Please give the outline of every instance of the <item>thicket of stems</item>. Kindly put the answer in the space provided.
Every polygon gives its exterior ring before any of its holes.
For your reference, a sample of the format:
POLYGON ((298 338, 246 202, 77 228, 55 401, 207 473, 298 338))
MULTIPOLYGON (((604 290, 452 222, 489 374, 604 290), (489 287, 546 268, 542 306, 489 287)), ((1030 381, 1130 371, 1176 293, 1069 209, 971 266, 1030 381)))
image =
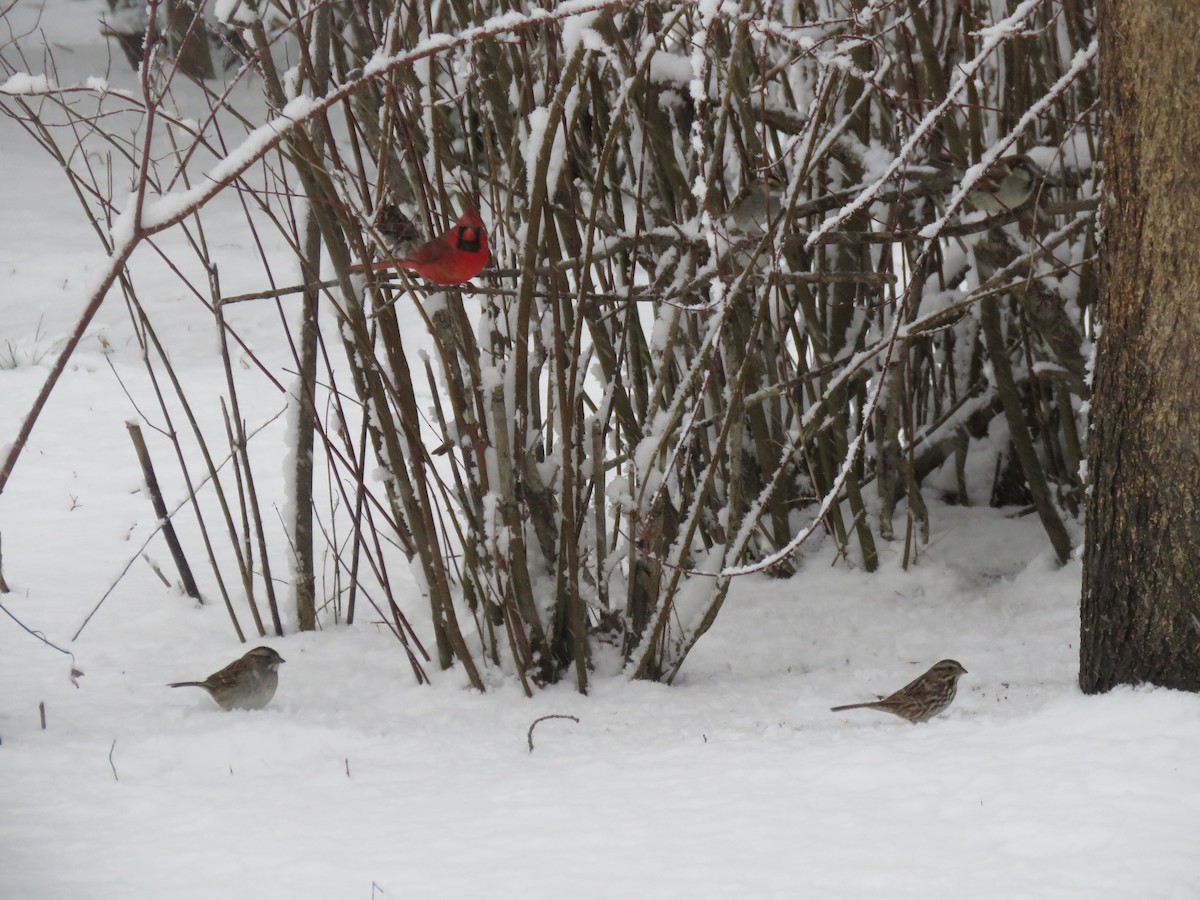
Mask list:
MULTIPOLYGON (((997 461, 992 503, 1032 507, 1060 561, 1071 552, 1063 520, 1078 515, 1092 282, 1096 76, 1090 7, 1080 2, 696 3, 611 0, 561 4, 363 1, 358 3, 276 3, 260 18, 241 8, 229 81, 258 80, 277 132, 179 220, 134 229, 135 243, 151 244, 158 228, 183 227, 213 276, 195 297, 210 305, 224 336, 238 338, 222 316, 230 301, 293 303, 276 278, 256 299, 222 297, 204 238, 204 203, 223 190, 238 190, 253 228, 276 227, 304 263, 306 316, 288 392, 313 434, 325 500, 303 500, 317 524, 285 548, 267 546, 232 375, 228 434, 241 516, 222 505, 249 607, 262 634, 255 592, 265 587, 274 629, 280 630, 268 560, 298 553, 305 577, 304 540, 325 538, 324 613, 351 621, 362 596, 389 622, 421 680, 428 657, 393 586, 398 559, 410 562, 425 593, 438 666, 458 665, 481 690, 496 667, 530 690, 568 677, 585 692, 596 652, 619 652, 629 675, 670 681, 718 614, 734 576, 755 571, 786 578, 803 565, 802 543, 817 533, 837 543, 848 564, 876 568, 882 542, 903 540, 907 562, 928 537, 927 495, 969 503, 967 469, 975 452, 997 461), (399 273, 385 279, 368 268, 424 235, 442 233, 467 206, 481 210, 494 262, 470 289, 436 289, 399 273), (1025 207, 976 222, 963 198, 995 156, 1033 150, 1052 175, 1025 207)), ((231 89, 205 83, 212 115, 191 131, 171 111, 172 62, 150 41, 142 65, 142 98, 55 91, 0 100, 59 159, 116 257, 125 248, 106 231, 118 202, 44 124, 53 115, 72 119, 80 142, 110 141, 146 189, 179 190, 264 120, 236 107, 231 89), (141 117, 140 143, 122 143, 87 103, 141 117), (171 136, 179 149, 168 159, 142 152, 171 136)), ((171 371, 146 322, 150 366, 171 371)), ((301 605, 299 622, 313 628, 320 610, 301 605)), ((229 484, 206 453, 211 485, 229 484)), ((132 283, 119 280, 132 310, 140 310, 132 283)))

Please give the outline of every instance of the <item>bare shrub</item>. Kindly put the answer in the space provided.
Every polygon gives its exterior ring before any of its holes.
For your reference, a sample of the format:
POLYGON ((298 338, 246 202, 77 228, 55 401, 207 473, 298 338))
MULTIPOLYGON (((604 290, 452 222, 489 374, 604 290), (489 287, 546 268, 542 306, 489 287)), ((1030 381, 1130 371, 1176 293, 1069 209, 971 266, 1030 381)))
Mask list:
MULTIPOLYGON (((1 107, 62 163, 113 259, 80 327, 114 286, 142 313, 124 264, 168 228, 186 229, 210 279, 192 292, 211 308, 229 342, 238 340, 223 318, 230 301, 271 302, 297 286, 223 298, 204 236, 204 208, 221 193, 238 191, 254 229, 276 228, 304 264, 307 337, 289 334, 299 377, 290 391, 324 456, 328 493, 316 529, 333 557, 339 614, 353 619, 355 598, 365 591, 403 643, 420 679, 424 653, 388 575, 398 549, 413 564, 428 601, 439 666, 459 665, 480 689, 487 666, 513 673, 527 689, 569 676, 585 691, 594 652, 618 653, 632 676, 670 680, 718 614, 733 576, 749 572, 794 573, 802 544, 818 532, 837 542, 848 563, 876 568, 879 540, 897 540, 896 504, 904 499, 905 562, 929 533, 923 491, 968 501, 967 455, 997 451, 984 437, 1008 432, 1016 496, 1036 509, 1061 560, 1069 553, 1062 517, 1077 514, 1085 347, 1092 292, 1095 53, 1088 7, 1068 2, 702 4, 600 0, 556 4, 366 3, 235 7, 228 23, 247 62, 222 89, 204 89, 212 114, 195 125, 171 107, 175 72, 160 42, 146 42, 140 96, 9 81, 1 107), (375 265, 396 256, 396 239, 442 232, 465 207, 478 207, 489 229, 494 261, 474 289, 433 289, 375 265), (1050 175, 1019 208, 966 217, 999 158, 1024 150, 1050 175), (107 141, 135 191, 127 198, 70 149, 107 141), (265 112, 239 108, 237 85, 250 77, 262 84, 265 112), (134 141, 111 128, 116 114, 138 120, 134 141), (46 123, 55 115, 72 124, 66 147, 46 123), (318 330, 317 304, 335 311, 336 328, 318 330)), ((228 437, 240 500, 223 513, 256 627, 255 566, 270 562, 232 375, 228 437)), ((147 350, 157 368, 169 366, 146 321, 147 350)), ((21 439, 0 471, 0 490, 21 448, 21 439)), ((267 572, 267 607, 281 628, 267 572)))

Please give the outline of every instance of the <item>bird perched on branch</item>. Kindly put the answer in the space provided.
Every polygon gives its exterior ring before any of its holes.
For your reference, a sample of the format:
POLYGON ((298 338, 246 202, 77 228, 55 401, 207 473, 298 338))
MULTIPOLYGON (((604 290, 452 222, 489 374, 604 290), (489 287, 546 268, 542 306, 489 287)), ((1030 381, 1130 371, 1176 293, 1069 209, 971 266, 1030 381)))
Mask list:
POLYGON ((387 201, 380 204, 374 218, 374 226, 382 236, 390 242, 389 246, 393 247, 411 242, 418 237, 418 231, 412 222, 394 202, 387 201))
POLYGON ((453 285, 465 283, 478 274, 489 261, 489 251, 486 231, 479 215, 473 210, 466 210, 453 227, 443 234, 414 249, 404 258, 376 262, 372 268, 377 271, 392 268, 411 270, 427 280, 442 285, 453 285))
POLYGON ((285 661, 273 648, 261 646, 249 651, 240 658, 202 681, 189 681, 169 684, 173 688, 188 686, 200 687, 207 691, 222 709, 245 709, 256 710, 264 708, 274 696, 278 683, 278 666, 285 661))
POLYGON ((968 671, 956 660, 945 659, 936 663, 926 672, 889 696, 880 700, 833 707, 830 711, 839 711, 862 708, 878 710, 894 714, 915 724, 927 721, 947 709, 955 698, 958 679, 968 671))
POLYGON ((783 203, 786 183, 778 173, 772 169, 768 173, 766 178, 750 182, 735 196, 725 214, 726 219, 733 230, 747 234, 761 234, 777 221, 784 211, 783 203))
POLYGON ((1046 173, 1025 154, 1005 156, 997 160, 975 184, 967 199, 973 207, 986 213, 992 214, 1016 210, 1027 203, 1041 184, 1047 181, 1046 173))

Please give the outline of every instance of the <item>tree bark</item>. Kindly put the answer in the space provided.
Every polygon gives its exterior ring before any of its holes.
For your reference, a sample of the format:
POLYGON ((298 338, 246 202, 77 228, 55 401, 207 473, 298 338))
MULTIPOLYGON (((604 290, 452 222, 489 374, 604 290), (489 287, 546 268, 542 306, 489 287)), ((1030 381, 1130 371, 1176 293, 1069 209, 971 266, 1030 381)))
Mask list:
POLYGON ((1101 329, 1096 358, 1082 607, 1080 685, 1086 693, 1097 693, 1125 683, 1148 683, 1200 691, 1200 377, 1200 259, 1196 237, 1200 201, 1194 156, 1200 133, 1200 77, 1193 39, 1200 30, 1200 5, 1193 0, 1109 0, 1101 6, 1101 62, 1105 116, 1105 200, 1099 311, 1101 329))

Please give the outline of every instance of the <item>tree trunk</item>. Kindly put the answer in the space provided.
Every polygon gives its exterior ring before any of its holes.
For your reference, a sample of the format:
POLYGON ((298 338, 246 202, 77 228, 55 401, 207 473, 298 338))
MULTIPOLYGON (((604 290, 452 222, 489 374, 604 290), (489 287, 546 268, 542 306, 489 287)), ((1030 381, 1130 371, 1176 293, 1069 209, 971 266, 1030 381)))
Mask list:
POLYGON ((1099 314, 1102 329, 1097 349, 1083 586, 1080 683, 1085 693, 1103 692, 1118 684, 1146 682, 1194 691, 1200 689, 1200 369, 1200 259, 1196 237, 1200 201, 1193 149, 1200 136, 1200 77, 1193 38, 1200 30, 1200 5, 1193 0, 1108 0, 1101 8, 1101 62, 1105 116, 1105 198, 1099 314))

